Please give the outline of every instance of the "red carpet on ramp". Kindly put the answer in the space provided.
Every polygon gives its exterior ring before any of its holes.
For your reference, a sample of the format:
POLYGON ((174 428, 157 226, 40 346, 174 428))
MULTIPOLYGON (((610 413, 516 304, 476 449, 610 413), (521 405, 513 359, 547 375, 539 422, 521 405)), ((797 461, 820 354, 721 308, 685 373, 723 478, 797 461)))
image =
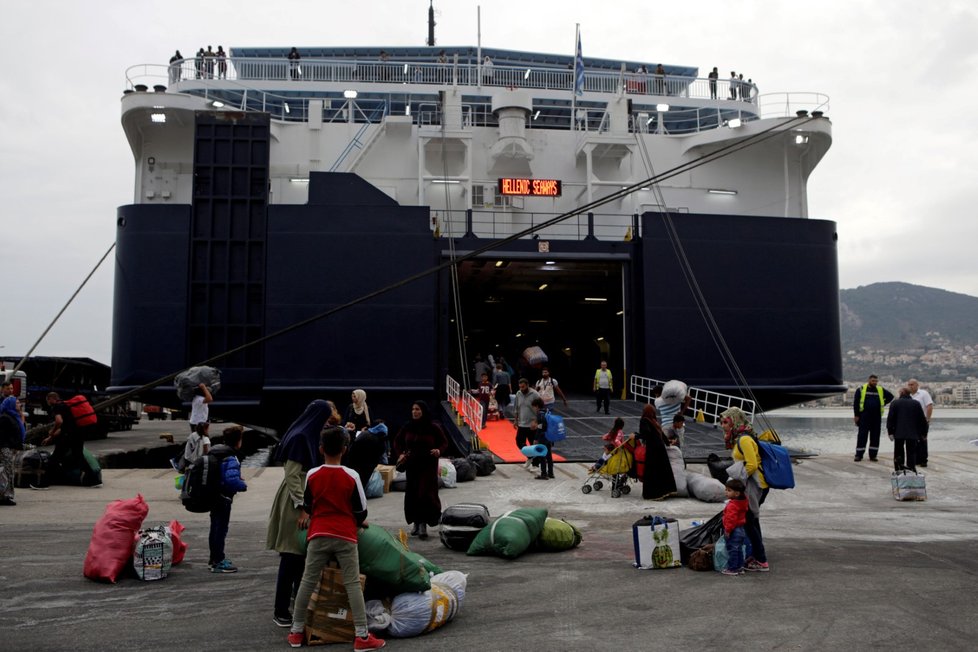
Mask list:
MULTIPOLYGON (((487 421, 486 426, 479 434, 480 438, 495 456, 508 463, 523 462, 527 459, 517 447, 515 440, 516 429, 509 420, 498 420, 496 421, 487 421)), ((554 453, 553 457, 555 462, 562 462, 566 459, 554 453)))

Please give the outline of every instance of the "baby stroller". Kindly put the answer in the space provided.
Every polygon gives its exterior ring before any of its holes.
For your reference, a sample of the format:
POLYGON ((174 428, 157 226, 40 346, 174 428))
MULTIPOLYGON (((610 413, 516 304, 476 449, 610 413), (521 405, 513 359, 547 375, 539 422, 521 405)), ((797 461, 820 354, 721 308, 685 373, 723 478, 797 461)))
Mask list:
POLYGON ((629 474, 634 464, 634 442, 630 439, 610 452, 605 462, 596 468, 592 467, 588 472, 588 476, 581 489, 584 494, 589 494, 593 491, 597 491, 603 488, 606 481, 610 484, 612 497, 617 498, 624 494, 630 494, 631 488, 628 483, 629 474))

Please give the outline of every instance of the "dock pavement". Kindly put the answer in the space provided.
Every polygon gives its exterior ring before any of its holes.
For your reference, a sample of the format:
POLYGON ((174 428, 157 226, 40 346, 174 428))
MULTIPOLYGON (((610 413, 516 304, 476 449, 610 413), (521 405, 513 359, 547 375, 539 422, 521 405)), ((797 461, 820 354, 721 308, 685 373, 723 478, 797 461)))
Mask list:
MULTIPOLYGON (((760 515, 771 571, 732 577, 686 569, 634 570, 631 523, 647 513, 675 517, 683 528, 714 515, 722 506, 682 497, 659 502, 642 501, 639 490, 614 500, 606 490, 586 495, 580 490, 588 465, 568 462, 557 466, 555 481, 537 481, 519 465, 499 465, 495 474, 440 491, 442 503, 481 502, 496 516, 516 507, 541 506, 582 528, 583 545, 563 553, 529 553, 512 562, 492 557, 470 557, 443 547, 435 534, 428 541, 411 540, 411 547, 443 567, 468 573, 468 592, 456 618, 439 630, 411 639, 390 639, 390 650, 760 650, 893 649, 972 650, 978 634, 978 451, 931 454, 927 502, 901 503, 890 497, 890 456, 881 454, 880 463, 854 463, 849 456, 823 455, 795 465, 797 488, 771 494, 760 515)), ((0 650, 253 650, 286 649, 286 631, 272 624, 272 604, 278 557, 264 548, 266 518, 283 471, 279 467, 243 469, 249 490, 234 500, 227 551, 240 573, 213 575, 206 569, 208 516, 185 512, 174 489, 172 469, 105 469, 101 488, 55 487, 45 491, 17 490, 17 507, 0 507, 0 650), (147 524, 178 519, 186 526, 187 558, 165 581, 144 583, 127 576, 114 585, 94 583, 81 575, 92 527, 110 501, 140 493, 150 505, 147 524)), ((369 501, 369 524, 395 532, 403 526, 403 494, 395 492, 369 501)))

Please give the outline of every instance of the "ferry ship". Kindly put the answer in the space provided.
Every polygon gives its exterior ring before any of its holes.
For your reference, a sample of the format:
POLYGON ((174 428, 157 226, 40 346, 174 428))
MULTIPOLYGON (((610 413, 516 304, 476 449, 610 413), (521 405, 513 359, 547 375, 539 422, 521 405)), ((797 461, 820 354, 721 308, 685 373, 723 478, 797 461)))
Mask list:
MULTIPOLYGON (((224 383, 215 410, 255 423, 267 421, 316 396, 345 401, 351 388, 364 387, 374 404, 404 405, 415 397, 437 398, 448 375, 474 386, 470 368, 475 355, 503 355, 513 363, 528 346, 540 346, 565 391, 589 393, 596 366, 607 359, 619 390, 630 375, 682 379, 691 385, 739 395, 749 386, 763 411, 843 391, 835 222, 808 216, 806 181, 832 143, 827 97, 816 93, 762 93, 758 86, 705 78, 696 67, 584 57, 466 46, 426 47, 314 47, 282 48, 231 47, 226 59, 204 58, 130 68, 121 102, 122 124, 136 161, 134 201, 118 208, 111 389, 128 390, 218 355, 224 383)), ((160 386, 151 402, 165 403, 173 390, 160 386)))

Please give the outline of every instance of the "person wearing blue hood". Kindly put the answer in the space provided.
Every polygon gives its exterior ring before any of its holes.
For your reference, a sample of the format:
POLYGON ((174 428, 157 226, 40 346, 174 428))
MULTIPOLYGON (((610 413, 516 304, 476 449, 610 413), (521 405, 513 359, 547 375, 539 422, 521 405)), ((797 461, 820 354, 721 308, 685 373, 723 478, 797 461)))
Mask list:
POLYGON ((20 412, 17 407, 17 398, 11 395, 3 399, 0 403, 0 506, 14 506, 15 469, 14 468, 17 452, 22 449, 26 434, 25 427, 20 412))
POLYGON ((292 616, 289 610, 290 601, 297 591, 302 578, 305 562, 305 551, 300 545, 297 525, 304 496, 306 474, 311 469, 322 464, 319 451, 320 435, 325 425, 340 425, 341 417, 333 403, 322 399, 313 400, 288 429, 276 448, 274 460, 284 465, 284 476, 273 501, 267 531, 266 548, 280 553, 280 562, 276 585, 273 622, 280 627, 291 627, 292 616))

